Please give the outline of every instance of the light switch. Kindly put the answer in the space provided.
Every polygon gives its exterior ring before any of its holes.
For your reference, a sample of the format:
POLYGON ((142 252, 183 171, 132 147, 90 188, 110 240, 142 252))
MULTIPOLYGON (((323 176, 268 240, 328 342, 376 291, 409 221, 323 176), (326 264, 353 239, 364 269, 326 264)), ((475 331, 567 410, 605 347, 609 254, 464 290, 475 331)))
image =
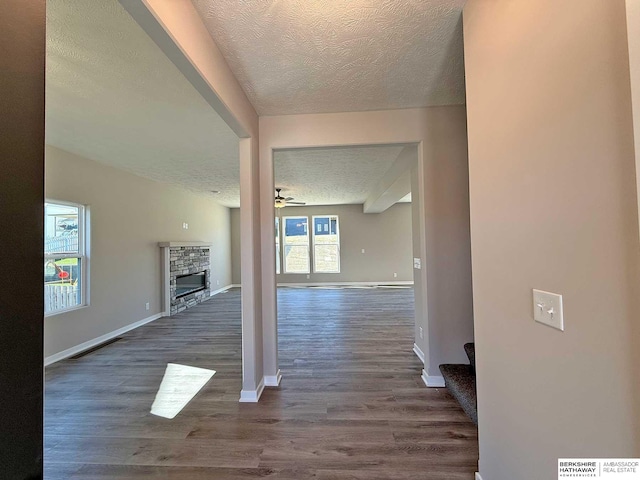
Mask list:
POLYGON ((533 301, 534 317, 535 321, 542 323, 562 331, 564 331, 562 295, 534 289, 533 292, 533 301))
POLYGON ((421 259, 419 258, 415 258, 413 259, 414 263, 414 269, 421 269, 421 259))

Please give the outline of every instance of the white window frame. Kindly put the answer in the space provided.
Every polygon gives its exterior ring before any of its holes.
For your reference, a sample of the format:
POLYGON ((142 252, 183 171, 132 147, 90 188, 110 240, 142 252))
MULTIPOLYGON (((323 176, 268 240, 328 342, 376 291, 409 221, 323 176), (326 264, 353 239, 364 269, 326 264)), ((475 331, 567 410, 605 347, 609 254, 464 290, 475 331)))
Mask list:
MULTIPOLYGON (((45 263, 50 260, 69 258, 76 258, 80 259, 80 290, 81 300, 79 304, 66 308, 44 313, 45 317, 53 316, 75 310, 87 307, 89 303, 89 208, 87 205, 47 198, 44 204, 52 204, 71 207, 78 208, 78 253, 54 253, 48 254, 44 251, 44 259, 45 263)), ((42 221, 46 221, 45 217, 42 221)))
MULTIPOLYGON (((323 274, 333 274, 340 273, 341 269, 341 258, 340 233, 339 216, 334 214, 326 215, 316 215, 312 216, 311 225, 313 232, 312 243, 313 265, 313 269, 314 273, 323 274), (330 223, 332 217, 336 219, 336 229, 337 241, 336 243, 338 251, 338 267, 336 271, 317 271, 316 258, 317 258, 316 251, 316 234, 315 219, 317 218, 328 218, 330 223)), ((322 245, 334 245, 333 243, 329 244, 319 244, 322 245)))
POLYGON ((311 273, 311 266, 312 262, 310 249, 311 243, 309 235, 309 217, 305 215, 295 215, 293 216, 286 216, 282 217, 281 231, 282 239, 281 245, 282 257, 282 271, 286 274, 307 274, 307 275, 311 273), (286 223, 287 219, 301 219, 305 217, 307 224, 306 234, 307 240, 307 248, 308 268, 306 271, 294 272, 286 271, 287 263, 285 257, 285 251, 287 246, 286 241, 286 223))

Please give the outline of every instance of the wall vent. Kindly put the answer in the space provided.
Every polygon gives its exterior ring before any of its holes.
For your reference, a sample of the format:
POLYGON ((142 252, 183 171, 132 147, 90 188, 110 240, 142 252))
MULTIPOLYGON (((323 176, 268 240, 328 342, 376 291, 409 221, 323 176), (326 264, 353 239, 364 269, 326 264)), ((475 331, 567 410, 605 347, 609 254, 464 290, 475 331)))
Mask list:
POLYGON ((83 351, 73 356, 69 357, 71 359, 79 359, 96 351, 104 347, 114 343, 122 339, 124 337, 116 337, 93 347, 83 351))

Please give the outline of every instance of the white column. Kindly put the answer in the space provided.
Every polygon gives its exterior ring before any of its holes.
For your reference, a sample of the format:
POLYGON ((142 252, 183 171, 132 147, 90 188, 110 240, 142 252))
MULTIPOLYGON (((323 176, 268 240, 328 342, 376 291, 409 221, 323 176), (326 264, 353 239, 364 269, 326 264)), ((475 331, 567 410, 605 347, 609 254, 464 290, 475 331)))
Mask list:
POLYGON ((240 188, 241 198, 240 215, 241 249, 242 325, 243 378, 240 402, 257 402, 264 388, 263 371, 263 363, 261 293, 260 240, 259 179, 257 147, 256 143, 252 138, 240 139, 239 149, 240 165, 240 188))
POLYGON ((261 148, 260 169, 261 205, 262 269, 262 315, 264 331, 263 333, 265 386, 279 386, 281 375, 278 363, 277 284, 275 264, 275 240, 274 173, 273 150, 269 148, 266 150, 261 148))

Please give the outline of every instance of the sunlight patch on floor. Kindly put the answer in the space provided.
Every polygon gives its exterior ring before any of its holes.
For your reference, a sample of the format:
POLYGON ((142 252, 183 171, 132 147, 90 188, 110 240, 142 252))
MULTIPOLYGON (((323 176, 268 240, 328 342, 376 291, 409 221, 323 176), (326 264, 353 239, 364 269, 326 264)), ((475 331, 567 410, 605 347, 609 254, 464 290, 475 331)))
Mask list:
POLYGON ((175 418, 182 410, 206 384, 213 376, 216 372, 215 371, 201 368, 169 363, 166 370, 155 399, 151 409, 151 414, 170 419, 175 418))

